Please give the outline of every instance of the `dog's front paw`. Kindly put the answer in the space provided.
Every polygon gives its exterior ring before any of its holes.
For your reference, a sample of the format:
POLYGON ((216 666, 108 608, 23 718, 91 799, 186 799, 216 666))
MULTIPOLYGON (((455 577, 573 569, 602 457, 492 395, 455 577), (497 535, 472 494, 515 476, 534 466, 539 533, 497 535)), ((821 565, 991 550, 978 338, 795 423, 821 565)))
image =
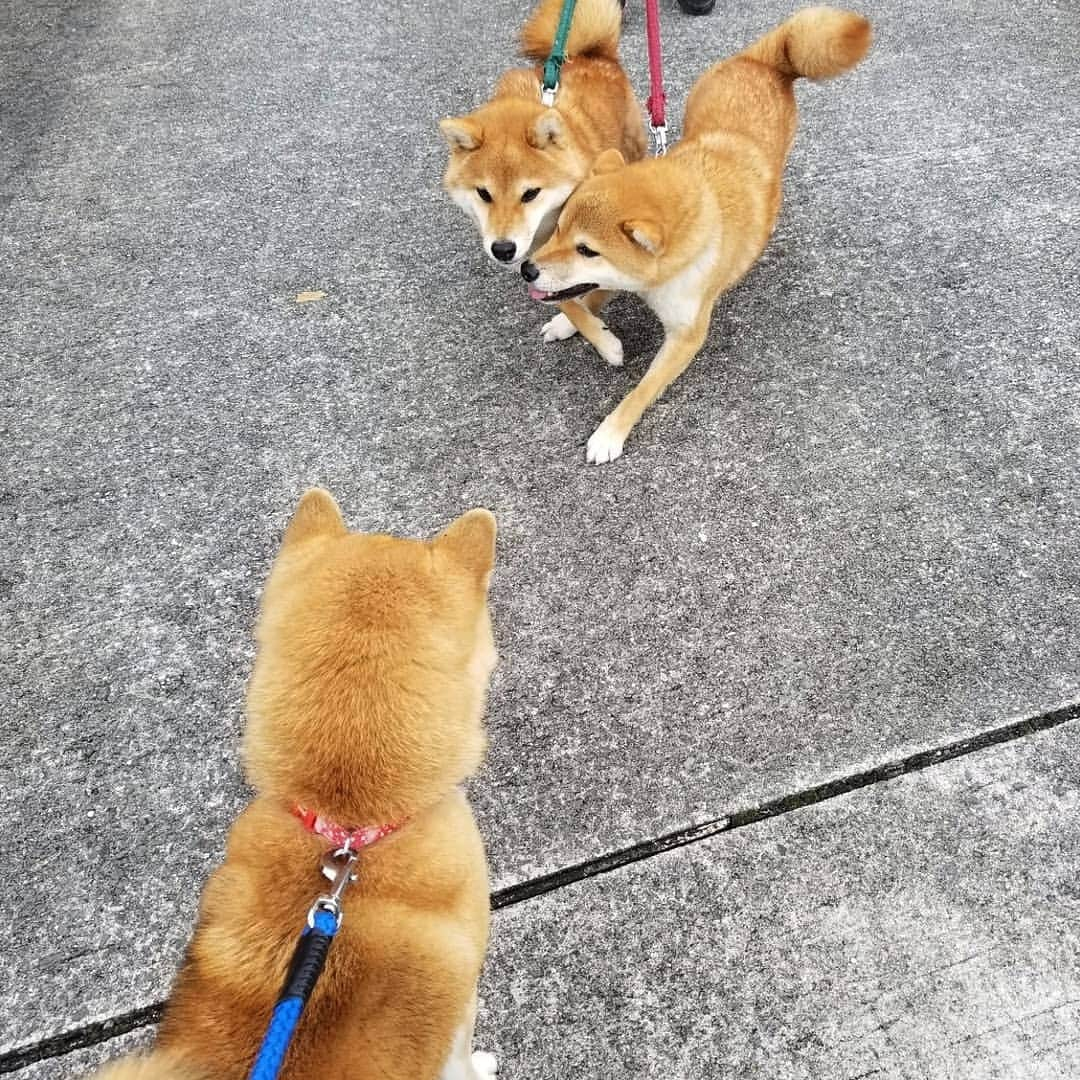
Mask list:
POLYGON ((545 343, 568 339, 577 333, 577 329, 566 315, 561 312, 542 326, 542 336, 545 343))
POLYGON ((622 342, 617 336, 605 328, 602 333, 600 340, 596 347, 601 357, 611 366, 618 367, 623 365, 624 359, 622 342))
POLYGON ((614 461, 621 455, 626 435, 618 429, 612 418, 608 416, 599 426, 589 439, 587 445, 587 462, 594 464, 600 464, 614 461))
POLYGON ((498 1062, 494 1055, 481 1051, 476 1051, 471 1055, 471 1060, 474 1071, 479 1080, 495 1080, 498 1069, 498 1062))

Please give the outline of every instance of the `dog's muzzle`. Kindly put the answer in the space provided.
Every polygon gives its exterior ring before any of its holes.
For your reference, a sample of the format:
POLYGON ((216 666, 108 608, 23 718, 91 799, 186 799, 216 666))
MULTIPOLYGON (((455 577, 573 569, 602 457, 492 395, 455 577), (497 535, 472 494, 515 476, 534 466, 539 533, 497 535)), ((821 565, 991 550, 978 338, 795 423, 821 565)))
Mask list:
POLYGON ((539 268, 530 260, 526 260, 521 266, 520 271, 523 278, 530 286, 528 291, 530 298, 543 302, 552 303, 558 303, 578 297, 599 287, 596 283, 582 283, 554 292, 547 292, 532 285, 538 278, 540 274, 539 268))

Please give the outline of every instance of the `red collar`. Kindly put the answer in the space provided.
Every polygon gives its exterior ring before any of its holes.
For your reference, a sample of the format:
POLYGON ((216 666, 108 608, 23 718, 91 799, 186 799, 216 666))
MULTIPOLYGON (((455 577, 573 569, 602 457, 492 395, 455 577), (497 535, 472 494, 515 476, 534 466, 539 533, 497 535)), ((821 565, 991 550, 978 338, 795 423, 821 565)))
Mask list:
POLYGON ((348 847, 351 851, 357 851, 373 844, 401 828, 406 822, 400 822, 375 826, 366 826, 356 829, 349 829, 321 817, 314 811, 295 804, 291 809, 292 814, 298 818, 307 830, 326 839, 336 848, 348 847))

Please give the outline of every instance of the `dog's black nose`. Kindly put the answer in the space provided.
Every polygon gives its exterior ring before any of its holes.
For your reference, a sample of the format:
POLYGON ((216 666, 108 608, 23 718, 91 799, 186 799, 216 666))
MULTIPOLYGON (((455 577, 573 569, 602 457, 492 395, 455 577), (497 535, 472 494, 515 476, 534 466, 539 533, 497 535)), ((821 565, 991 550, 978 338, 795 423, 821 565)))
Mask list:
POLYGON ((539 276, 540 272, 538 268, 533 262, 526 260, 520 267, 521 274, 525 281, 530 283, 536 280, 539 276))
POLYGON ((499 239, 491 243, 491 252, 496 259, 503 262, 509 262, 514 258, 516 251, 516 244, 512 241, 499 239))

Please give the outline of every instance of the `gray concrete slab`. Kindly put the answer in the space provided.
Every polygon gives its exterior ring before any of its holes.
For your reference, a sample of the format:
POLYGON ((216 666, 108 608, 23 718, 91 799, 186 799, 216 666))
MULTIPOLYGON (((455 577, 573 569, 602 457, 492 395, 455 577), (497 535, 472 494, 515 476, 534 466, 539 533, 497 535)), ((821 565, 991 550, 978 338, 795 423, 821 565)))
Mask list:
POLYGON ((1080 935, 1078 924, 1080 729, 1075 725, 969 757, 660 856, 496 913, 493 952, 485 980, 480 1042, 498 1053, 507 1076, 561 1077, 768 1078, 772 1080, 853 1080, 857 1077, 927 1080, 1063 1080, 1080 1076, 1080 935))
MULTIPOLYGON (((1075 228, 1080 197, 1076 96, 1063 92, 1080 34, 1066 4, 970 5, 944 13, 909 0, 869 5, 880 40, 867 66, 833 86, 808 89, 783 220, 765 261, 721 307, 703 357, 644 422, 615 467, 586 469, 583 444, 592 427, 642 370, 658 332, 638 307, 619 301, 611 316, 630 357, 625 373, 606 370, 580 345, 540 347, 538 310, 484 262, 464 222, 439 192, 438 116, 479 100, 505 59, 520 6, 497 0, 462 18, 455 6, 256 3, 228 8, 98 1, 7 7, 0 15, 1 264, 8 278, 0 415, 6 456, 0 493, 0 725, 5 743, 0 804, 8 829, 1 907, 9 917, 0 1044, 17 1043, 146 1003, 163 994, 227 824, 245 797, 234 758, 257 592, 289 505, 306 483, 330 485, 356 525, 419 534, 478 502, 497 511, 503 529, 494 607, 504 659, 492 699, 492 759, 475 792, 499 885, 1076 696, 1078 398, 1075 228), (295 293, 316 287, 327 299, 299 307, 295 293)), ((789 10, 771 1, 704 21, 666 17, 673 114, 695 72, 789 10)), ((631 12, 628 51, 644 90, 640 15, 631 12)))

